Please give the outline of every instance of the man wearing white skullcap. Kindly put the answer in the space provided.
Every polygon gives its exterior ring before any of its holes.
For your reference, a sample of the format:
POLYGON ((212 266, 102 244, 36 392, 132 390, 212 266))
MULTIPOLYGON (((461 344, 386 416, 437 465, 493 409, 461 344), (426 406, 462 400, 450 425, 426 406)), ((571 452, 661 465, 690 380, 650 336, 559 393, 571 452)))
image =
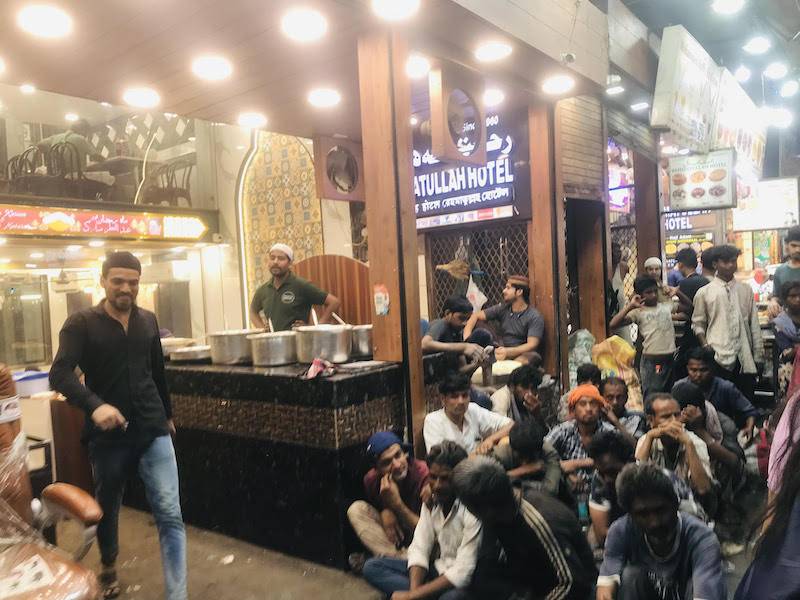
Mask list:
POLYGON ((340 306, 340 301, 333 295, 320 289, 308 281, 294 274, 291 270, 294 254, 292 248, 282 243, 276 243, 270 248, 268 262, 272 278, 257 289, 253 297, 250 306, 250 317, 254 327, 265 328, 271 326, 274 331, 282 331, 289 330, 294 326, 307 324, 312 306, 321 305, 323 309, 319 319, 319 323, 328 323, 332 315, 340 306))

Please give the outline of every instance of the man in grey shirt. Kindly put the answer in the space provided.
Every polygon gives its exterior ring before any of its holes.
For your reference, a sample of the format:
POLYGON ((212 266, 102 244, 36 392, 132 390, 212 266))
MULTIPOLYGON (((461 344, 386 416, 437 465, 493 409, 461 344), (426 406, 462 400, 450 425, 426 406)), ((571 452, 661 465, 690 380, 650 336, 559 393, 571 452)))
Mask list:
POLYGON ((471 335, 478 321, 497 321, 499 325, 499 334, 501 345, 495 349, 495 355, 498 360, 515 360, 524 364, 528 363, 534 352, 538 351, 544 332, 544 321, 542 315, 530 305, 530 284, 527 277, 513 274, 508 280, 503 291, 503 302, 491 307, 474 313, 465 328, 464 335, 465 340, 471 335))

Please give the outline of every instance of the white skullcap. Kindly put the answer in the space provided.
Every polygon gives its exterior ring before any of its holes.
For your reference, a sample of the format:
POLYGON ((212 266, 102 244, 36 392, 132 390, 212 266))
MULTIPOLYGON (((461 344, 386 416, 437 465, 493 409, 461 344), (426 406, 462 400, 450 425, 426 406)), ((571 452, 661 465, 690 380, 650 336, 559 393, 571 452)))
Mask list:
POLYGON ((662 267, 662 261, 657 257, 648 257, 644 263, 644 267, 646 268, 653 267, 662 267))
POLYGON ((288 257, 290 261, 293 261, 293 251, 291 247, 285 244, 281 243, 275 243, 270 249, 270 253, 273 251, 279 251, 283 253, 288 257))

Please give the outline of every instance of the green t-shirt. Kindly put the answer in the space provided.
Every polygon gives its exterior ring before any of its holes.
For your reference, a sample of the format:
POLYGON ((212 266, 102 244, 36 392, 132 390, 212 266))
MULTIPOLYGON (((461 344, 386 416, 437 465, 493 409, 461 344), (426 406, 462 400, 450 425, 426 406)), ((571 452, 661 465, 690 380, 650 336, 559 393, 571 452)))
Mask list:
POLYGON ((295 321, 308 321, 311 306, 324 304, 328 293, 318 288, 306 280, 290 272, 287 278, 279 289, 274 288, 272 279, 258 288, 253 297, 251 305, 256 312, 261 311, 270 319, 275 330, 280 331, 290 330, 295 321))
POLYGON ((777 267, 773 277, 773 295, 780 299, 781 293, 781 288, 783 284, 789 281, 796 281, 800 280, 800 268, 793 268, 787 262, 777 267))

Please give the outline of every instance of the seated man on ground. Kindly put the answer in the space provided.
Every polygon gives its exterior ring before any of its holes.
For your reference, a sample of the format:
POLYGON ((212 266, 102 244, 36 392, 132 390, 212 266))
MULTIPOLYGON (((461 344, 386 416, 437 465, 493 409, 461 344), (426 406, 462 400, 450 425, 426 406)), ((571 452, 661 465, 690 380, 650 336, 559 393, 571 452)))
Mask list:
POLYGON ((469 378, 464 374, 449 373, 439 387, 443 408, 426 415, 423 427, 423 434, 427 451, 446 440, 454 441, 460 445, 469 453, 487 454, 502 439, 507 436, 513 424, 513 420, 481 407, 474 402, 470 402, 470 392, 471 384, 469 378))
MULTIPOLYGON (((374 462, 374 467, 369 470, 363 479, 366 501, 360 500, 350 505, 347 512, 350 523, 361 542, 374 555, 400 558, 406 556, 406 550, 418 521, 422 502, 420 496, 422 488, 427 484, 428 468, 424 461, 413 459, 398 437, 391 431, 382 431, 372 435, 368 441, 367 452, 374 462)), ((361 563, 362 557, 354 554, 353 559, 356 563, 361 563)))
POLYGON ((713 487, 713 479, 707 445, 693 433, 686 429, 682 421, 682 412, 679 403, 669 394, 654 394, 647 398, 645 404, 650 429, 638 442, 635 453, 638 462, 653 462, 656 466, 669 470, 688 483, 699 500, 711 492, 713 487))
POLYGON ((612 425, 601 419, 602 411, 605 401, 593 384, 583 384, 570 391, 568 403, 571 419, 560 424, 548 433, 545 440, 553 445, 561 458, 561 470, 569 479, 571 490, 576 493, 587 492, 594 469, 594 464, 587 451, 592 438, 595 434, 605 431, 616 431, 612 425))
MULTIPOLYGON (((594 364, 590 362, 579 365, 576 370, 576 387, 588 384, 593 385, 599 389, 602 381, 602 375, 600 369, 594 364)), ((561 396, 559 407, 559 422, 563 422, 571 419, 568 400, 572 390, 569 390, 561 396)))
POLYGON ((628 398, 628 389, 625 381, 617 377, 609 377, 601 382, 599 389, 606 402, 603 412, 605 419, 614 426, 626 441, 633 447, 646 432, 647 428, 647 422, 645 414, 641 412, 628 410, 626 406, 628 398))
POLYGON ((544 425, 538 394, 538 390, 543 380, 543 375, 541 370, 530 365, 523 365, 514 370, 509 377, 507 385, 499 389, 491 396, 493 412, 510 418, 516 422, 524 420, 533 419, 544 425))
POLYGON ((494 578, 476 576, 474 584, 479 598, 505 599, 515 592, 522 598, 557 598, 567 600, 584 600, 590 596, 596 571, 591 551, 574 513, 561 503, 547 494, 533 491, 522 492, 514 490, 509 478, 499 463, 487 457, 473 457, 460 463, 454 471, 453 480, 459 500, 495 534, 504 551, 505 561, 494 578))
MULTIPOLYGON (((603 547, 610 525, 625 514, 617 499, 616 482, 618 475, 626 465, 634 461, 634 450, 617 432, 604 432, 594 437, 589 448, 589 453, 595 463, 596 471, 592 479, 589 500, 589 509, 594 536, 598 546, 603 547)), ((681 510, 706 521, 706 516, 702 508, 695 501, 691 489, 687 483, 668 471, 664 471, 672 482, 675 493, 679 500, 681 510)))
POLYGON ((545 431, 536 420, 525 420, 514 424, 509 433, 509 442, 496 445, 491 455, 503 465, 514 484, 524 489, 532 489, 546 492, 558 498, 562 487, 561 483, 562 475, 558 453, 549 442, 544 441, 545 431))
POLYGON ((473 313, 473 306, 464 295, 455 295, 447 298, 443 306, 443 318, 432 321, 428 330, 422 339, 422 349, 424 353, 442 352, 447 353, 453 364, 454 369, 467 374, 471 374, 486 361, 489 355, 493 350, 491 336, 489 332, 483 329, 475 329, 468 339, 464 339, 464 329, 473 313))
POLYGON ((363 575, 368 582, 395 600, 418 600, 432 598, 443 600, 460 600, 472 597, 468 590, 478 559, 482 540, 482 524, 456 497, 452 482, 452 470, 467 457, 466 451, 454 442, 447 441, 432 447, 426 459, 429 470, 429 481, 432 494, 432 506, 423 505, 406 560, 387 557, 369 559, 364 566, 363 575))
POLYGON ((700 520, 679 510, 679 501, 672 484, 662 470, 651 464, 625 466, 616 483, 618 502, 627 514, 611 524, 606 541, 604 557, 597 583, 596 600, 727 600, 727 590, 719 544, 712 530, 700 520))
POLYGON ((702 390, 705 397, 716 409, 718 413, 722 413, 734 420, 744 439, 748 441, 752 439, 756 420, 760 413, 734 383, 720 377, 715 376, 715 363, 713 350, 701 348, 695 348, 688 353, 687 369, 688 377, 680 382, 690 382, 696 385, 702 390))
POLYGON ((530 303, 530 283, 526 276, 514 275, 509 278, 503 291, 503 302, 489 308, 474 313, 465 328, 464 336, 467 340, 472 334, 478 321, 499 321, 499 336, 502 344, 494 350, 497 360, 515 360, 526 365, 530 360, 532 353, 538 350, 544 334, 544 321, 542 316, 530 303))

